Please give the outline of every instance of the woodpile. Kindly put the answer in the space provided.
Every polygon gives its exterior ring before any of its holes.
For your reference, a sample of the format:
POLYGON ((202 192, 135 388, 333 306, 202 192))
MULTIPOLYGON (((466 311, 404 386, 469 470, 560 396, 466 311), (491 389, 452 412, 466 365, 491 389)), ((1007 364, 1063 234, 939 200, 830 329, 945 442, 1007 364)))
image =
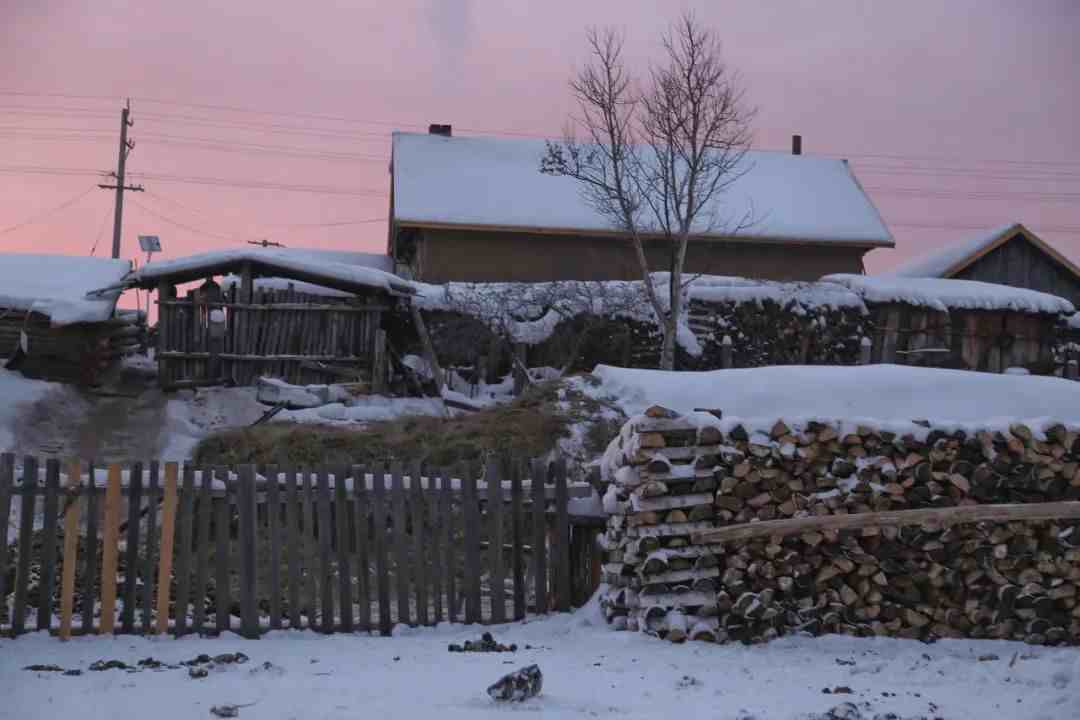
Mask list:
POLYGON ((1041 429, 1015 423, 1006 431, 944 431, 920 421, 904 434, 868 427, 818 422, 794 428, 779 420, 770 428, 752 428, 699 413, 686 417, 656 406, 628 422, 605 456, 606 508, 611 514, 603 541, 607 554, 603 577, 610 589, 602 604, 614 627, 649 632, 676 642, 691 640, 759 642, 790 633, 825 633, 929 639, 951 637, 1015 639, 1038 644, 1080 644, 1080 513, 1080 432, 1059 424, 1041 429), (916 509, 931 509, 912 522, 862 522, 854 529, 814 529, 815 518, 886 512, 901 517, 916 509), (971 506, 986 506, 987 517, 1006 517, 995 510, 1003 503, 1040 508, 1039 520, 964 521, 971 506), (802 517, 805 523, 767 522, 802 517), (783 532, 767 529, 795 525, 783 532))

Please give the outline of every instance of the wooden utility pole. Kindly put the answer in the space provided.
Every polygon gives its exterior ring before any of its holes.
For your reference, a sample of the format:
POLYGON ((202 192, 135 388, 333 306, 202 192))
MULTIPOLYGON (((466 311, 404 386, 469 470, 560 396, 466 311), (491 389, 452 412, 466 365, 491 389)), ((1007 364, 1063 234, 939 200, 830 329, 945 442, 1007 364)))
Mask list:
POLYGON ((112 251, 111 258, 119 258, 122 225, 123 195, 124 189, 138 192, 145 191, 141 185, 125 185, 125 168, 127 155, 135 146, 134 142, 127 139, 127 128, 134 124, 130 117, 130 99, 122 110, 121 119, 119 154, 117 171, 110 175, 116 179, 116 185, 99 184, 99 188, 116 190, 115 201, 114 224, 112 251))

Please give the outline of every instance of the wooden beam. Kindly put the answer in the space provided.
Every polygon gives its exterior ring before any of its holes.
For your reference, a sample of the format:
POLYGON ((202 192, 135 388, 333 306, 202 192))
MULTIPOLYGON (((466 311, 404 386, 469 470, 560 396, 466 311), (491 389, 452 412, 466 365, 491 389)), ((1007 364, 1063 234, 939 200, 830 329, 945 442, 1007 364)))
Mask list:
POLYGON ((1068 519, 1080 519, 1080 501, 1019 504, 993 504, 824 516, 753 522, 705 530, 691 534, 693 544, 709 544, 771 536, 783 536, 808 532, 857 529, 871 527, 925 525, 944 527, 960 524, 994 521, 1026 521, 1068 519))
POLYGON ((169 624, 169 612, 170 588, 172 573, 175 523, 177 504, 178 463, 169 461, 165 466, 165 483, 163 491, 161 534, 160 541, 157 598, 157 614, 154 634, 162 634, 168 631, 169 624))
POLYGON ((434 377, 438 394, 441 395, 444 384, 444 378, 435 353, 434 347, 419 308, 415 304, 411 304, 411 313, 420 338, 427 361, 434 377))
POLYGON ((77 557, 78 539, 79 535, 78 530, 81 502, 78 496, 81 483, 81 463, 75 459, 70 465, 66 494, 75 494, 64 511, 64 542, 61 589, 61 620, 59 634, 60 640, 68 640, 71 636, 77 557))

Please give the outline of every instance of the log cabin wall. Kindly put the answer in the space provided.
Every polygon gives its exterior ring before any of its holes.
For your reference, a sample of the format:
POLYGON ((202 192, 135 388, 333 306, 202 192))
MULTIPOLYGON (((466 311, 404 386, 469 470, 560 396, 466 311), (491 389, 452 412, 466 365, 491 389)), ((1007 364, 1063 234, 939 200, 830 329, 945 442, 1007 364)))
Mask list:
POLYGON ((1045 252, 1027 240, 1021 232, 979 258, 950 277, 958 279, 979 281, 1035 290, 1065 298, 1080 307, 1080 279, 1070 270, 1064 267, 1045 252))
POLYGON ((254 289, 251 303, 244 302, 236 285, 224 292, 211 282, 182 296, 159 300, 159 383, 167 388, 226 382, 251 386, 260 376, 273 376, 295 384, 321 384, 341 381, 341 374, 319 370, 320 363, 366 372, 369 380, 375 354, 376 332, 391 301, 388 295, 376 292, 348 297, 329 297, 298 292, 291 286, 287 289, 254 289), (212 323, 212 312, 222 311, 224 323, 212 323), (215 337, 215 325, 221 328, 221 337, 215 337))

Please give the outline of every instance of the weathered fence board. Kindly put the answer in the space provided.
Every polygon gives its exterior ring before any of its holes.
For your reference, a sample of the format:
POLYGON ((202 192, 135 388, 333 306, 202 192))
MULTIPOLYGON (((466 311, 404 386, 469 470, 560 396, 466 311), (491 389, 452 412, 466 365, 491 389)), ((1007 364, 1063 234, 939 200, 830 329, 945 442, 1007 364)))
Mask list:
POLYGON ((237 489, 237 500, 239 531, 238 541, 240 558, 240 587, 241 633, 245 638, 256 638, 259 633, 259 624, 256 593, 257 587, 256 543, 257 521, 254 468, 248 465, 240 468, 237 489))
POLYGON ((386 527, 387 522, 386 493, 386 477, 385 468, 377 467, 374 475, 372 510, 376 576, 379 616, 379 630, 382 635, 390 635, 392 628, 392 622, 390 610, 390 588, 388 570, 388 549, 386 527))
MULTIPOLYGON (((225 496, 214 498, 215 575, 215 626, 218 633, 224 632, 230 629, 231 588, 230 583, 231 535, 231 509, 227 482, 225 496)), ((229 472, 225 469, 214 470, 214 479, 221 477, 227 480, 229 472)))
POLYGON ((532 506, 533 534, 532 541, 534 578, 535 610, 538 614, 546 613, 548 608, 547 599, 548 590, 547 585, 546 521, 545 510, 546 505, 544 481, 547 474, 545 465, 540 461, 533 461, 532 466, 532 506))
POLYGON ((212 544, 210 534, 212 503, 212 484, 211 475, 208 468, 202 468, 201 473, 201 483, 198 496, 196 543, 197 548, 194 593, 193 631, 200 634, 205 631, 206 611, 206 600, 209 571, 209 552, 212 544))
POLYGON ((426 530, 424 491, 422 485, 422 466, 417 462, 412 465, 410 473, 410 500, 412 509, 413 555, 414 583, 416 615, 416 624, 423 625, 429 624, 428 608, 429 604, 428 590, 427 555, 429 548, 426 530))
POLYGON ((353 473, 355 493, 354 501, 355 535, 357 562, 358 628, 362 631, 369 631, 371 627, 371 594, 369 566, 369 533, 368 494, 362 483, 365 476, 365 468, 361 466, 353 466, 353 473))
MULTIPOLYGON (((351 540, 349 519, 350 507, 345 481, 348 471, 345 467, 337 469, 334 495, 337 538, 335 559, 338 577, 339 593, 340 627, 342 632, 352 632, 354 627, 353 618, 351 552, 353 544, 351 540)), ((277 583, 271 582, 270 587, 277 587, 277 583)))
MULTIPOLYGON (((281 530, 280 526, 281 516, 279 474, 277 466, 271 466, 266 469, 267 485, 267 503, 269 546, 268 571, 268 588, 281 588, 281 530)), ((271 592, 269 597, 270 629, 280 629, 282 620, 281 601, 282 594, 278 592, 271 592)))
MULTIPOLYGON (((61 608, 59 638, 65 641, 71 637, 73 614, 73 607, 78 550, 79 526, 81 503, 78 497, 72 497, 64 512, 64 544, 61 589, 61 608)), ((78 492, 81 476, 81 469, 79 461, 74 461, 69 469, 69 478, 66 489, 78 492)), ((4 572, 4 563, 0 562, 0 573, 4 572)), ((0 536, 6 539, 6 529, 0 536)), ((4 598, 4 593, 0 589, 0 598, 4 598)))
POLYGON ((487 503, 489 563, 490 572, 491 616, 493 623, 499 624, 505 622, 505 591, 502 513, 503 499, 501 484, 502 477, 500 473, 499 461, 493 458, 488 461, 485 472, 485 478, 488 490, 487 503))
POLYGON ((522 620, 526 614, 526 599, 524 552, 524 519, 523 515, 522 470, 521 465, 514 461, 511 465, 511 533, 513 553, 512 558, 513 592, 513 620, 522 620))
MULTIPOLYGON (((153 627, 153 599, 156 586, 156 549, 158 545, 157 530, 157 509, 160 495, 159 490, 160 464, 156 461, 150 462, 146 493, 148 506, 146 540, 143 564, 144 592, 142 600, 142 615, 141 628, 144 633, 150 633, 153 627)), ((95 552, 89 549, 91 543, 96 543, 96 493, 92 493, 88 503, 88 523, 94 523, 94 532, 88 526, 87 537, 91 565, 94 564, 95 552)), ((93 588, 93 581, 88 568, 89 587, 93 588)), ((90 476, 94 477, 94 469, 91 463, 90 476)))
POLYGON ((0 623, 6 614, 6 605, 9 549, 7 540, 11 513, 11 501, 14 484, 14 468, 15 460, 14 455, 8 453, 0 454, 0 538, 4 539, 0 543, 0 623))
POLYGON ((297 474, 295 468, 290 468, 285 472, 286 482, 286 536, 287 540, 286 553, 289 617, 291 629, 301 629, 301 620, 300 609, 301 602, 300 573, 300 532, 299 528, 300 512, 300 502, 297 479, 297 474))
POLYGON ((193 539, 193 514, 195 489, 194 482, 194 467, 185 464, 183 475, 183 484, 179 500, 179 517, 176 548, 176 558, 175 632, 179 637, 187 633, 188 607, 191 594, 190 582, 191 578, 191 554, 193 539))
POLYGON ((25 617, 27 597, 29 587, 35 493, 28 490, 37 488, 37 459, 26 456, 23 467, 22 486, 23 493, 20 511, 18 543, 19 550, 12 620, 12 630, 15 636, 25 631, 25 617))
POLYGON ((56 572, 56 548, 58 524, 59 482, 60 470, 59 461, 53 457, 46 461, 46 479, 43 518, 42 552, 38 599, 37 630, 45 630, 50 629, 56 572))
POLYGON ((480 522, 479 501, 477 495, 477 479, 472 467, 464 467, 462 476, 464 495, 464 526, 466 601, 465 622, 469 624, 481 622, 481 609, 480 605, 481 595, 480 538, 480 522))
POLYGON ((401 464, 396 464, 391 468, 392 521, 396 587, 397 615, 397 623, 408 623, 410 619, 409 579, 410 575, 408 538, 406 532, 406 515, 404 485, 404 480, 401 464))
MULTIPOLYGON (((110 634, 114 633, 117 584, 118 545, 121 497, 121 467, 114 463, 108 466, 104 511, 104 523, 102 539, 101 601, 101 611, 100 630, 102 634, 110 634)), ((169 578, 169 572, 162 572, 162 577, 169 578)))
MULTIPOLYGON (((165 482, 163 488, 162 517, 162 526, 158 570, 156 634, 166 633, 169 627, 169 607, 173 559, 177 499, 178 466, 175 462, 170 462, 165 464, 165 482)), ((110 466, 109 490, 113 487, 112 476, 113 466, 110 466)), ((103 597, 104 593, 106 568, 103 562, 103 597)), ((106 517, 108 517, 109 500, 107 495, 106 506, 106 517)), ((104 633, 104 610, 105 604, 103 599, 102 608, 104 633)), ((119 483, 117 482, 116 498, 119 498, 119 483)), ((108 521, 106 521, 106 531, 108 531, 108 521)), ((108 548, 108 540, 106 540, 106 551, 108 548)))
POLYGON ((126 524, 125 578, 121 619, 121 631, 125 633, 133 633, 135 629, 136 591, 139 572, 137 572, 138 562, 139 536, 142 491, 142 464, 137 462, 132 465, 129 477, 128 512, 126 524))

